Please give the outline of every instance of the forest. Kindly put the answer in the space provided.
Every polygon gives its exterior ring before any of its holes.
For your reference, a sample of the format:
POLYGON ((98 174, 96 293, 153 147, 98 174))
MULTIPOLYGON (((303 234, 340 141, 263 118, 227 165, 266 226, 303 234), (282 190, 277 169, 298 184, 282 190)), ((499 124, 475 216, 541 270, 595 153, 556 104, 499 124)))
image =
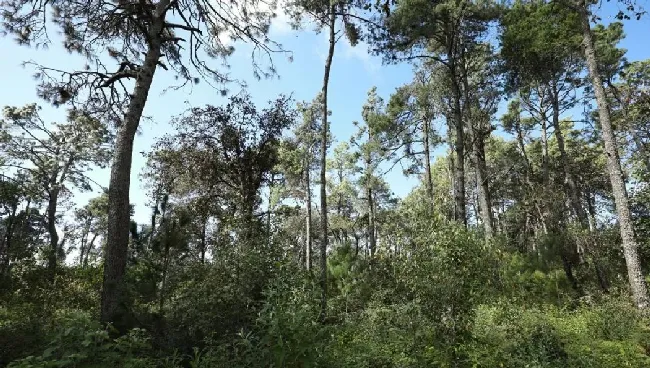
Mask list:
MULTIPOLYGON (((22 368, 125 367, 137 368, 280 367, 618 368, 650 366, 650 62, 647 15, 642 0, 280 0, 0 0, 2 58, 29 71, 35 98, 18 103, 1 101, 0 132, 0 367, 22 368), (408 71, 408 81, 391 90, 364 84, 364 101, 344 120, 334 99, 353 92, 333 82, 343 57, 339 47, 343 42, 364 58, 382 60, 378 73, 388 78, 396 66, 408 71), (290 50, 274 38, 271 25, 281 17, 295 34, 315 34, 322 41, 316 80, 297 69, 280 71, 275 64, 279 58, 301 59, 304 49, 290 50), (157 88, 177 92, 178 98, 163 100, 183 112, 149 117, 147 107, 163 99, 157 88), (264 81, 281 82, 284 91, 265 101, 258 97, 264 81), (164 118, 162 131, 143 152, 146 127, 164 118), (293 96, 298 83, 310 83, 313 93, 307 100, 293 96), (251 67, 245 80, 229 71, 243 60, 251 67), (637 38, 629 50, 621 46, 632 29, 637 38), (38 58, 24 59, 24 50, 42 50, 38 58), (105 181, 93 174, 106 169, 105 181), (405 191, 402 177, 414 184, 405 191), (201 93, 185 93, 201 85, 201 93)), ((9 70, 0 71, 1 90, 18 88, 9 70)))

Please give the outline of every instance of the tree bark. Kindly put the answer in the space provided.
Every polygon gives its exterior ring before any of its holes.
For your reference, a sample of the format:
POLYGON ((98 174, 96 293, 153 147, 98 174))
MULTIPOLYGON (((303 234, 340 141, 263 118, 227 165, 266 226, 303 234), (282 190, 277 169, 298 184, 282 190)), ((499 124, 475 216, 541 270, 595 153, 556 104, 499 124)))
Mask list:
POLYGON ((427 194, 430 204, 433 209, 434 203, 434 198, 433 185, 431 165, 430 142, 430 121, 427 115, 426 117, 425 115, 423 123, 423 141, 425 160, 425 172, 426 178, 425 182, 427 194))
POLYGON ((320 277, 321 291, 320 320, 324 321, 326 317, 327 305, 327 259, 328 233, 328 215, 326 182, 327 162, 328 134, 328 89, 331 67, 335 48, 336 36, 335 32, 336 14, 336 5, 332 3, 329 7, 329 45, 324 74, 322 91, 323 97, 322 125, 321 138, 321 153, 320 162, 321 166, 320 177, 321 227, 321 244, 320 253, 321 273, 320 277))
POLYGON ((86 268, 88 264, 90 253, 90 252, 93 248, 94 244, 95 241, 98 236, 99 235, 95 233, 92 238, 88 244, 87 249, 85 253, 85 258, 83 259, 82 268, 86 268))
POLYGON ((642 271, 629 206, 627 193, 621 169, 615 136, 611 122, 609 106, 604 89, 602 79, 597 64, 593 36, 590 26, 590 14, 587 1, 579 0, 578 5, 582 26, 584 53, 598 107, 598 114, 602 130, 602 139, 607 162, 607 168, 617 211, 623 250, 626 262, 630 286, 635 303, 639 309, 646 310, 649 306, 648 289, 642 271))
MULTIPOLYGON (((456 80, 456 76, 452 74, 453 102, 453 116, 455 132, 455 155, 454 180, 455 217, 455 220, 467 227, 466 203, 465 196, 465 174, 464 157, 465 153, 464 148, 465 141, 464 136, 464 129, 462 117, 461 100, 461 92, 456 80)), ((451 68, 451 73, 455 75, 455 68, 451 68)))
POLYGON ((492 239, 494 232, 493 219, 489 188, 485 158, 485 152, 484 145, 485 135, 482 129, 474 129, 473 146, 473 156, 477 186, 480 213, 485 233, 486 240, 492 239))
POLYGON ((104 270, 101 300, 101 314, 100 319, 102 323, 112 323, 121 333, 125 327, 123 320, 128 311, 125 298, 124 278, 126 267, 129 238, 130 216, 130 209, 129 196, 133 146, 135 136, 148 96, 161 53, 162 37, 165 15, 165 11, 168 7, 170 0, 161 0, 156 6, 149 32, 149 44, 142 67, 137 76, 133 93, 123 120, 117 134, 108 192, 108 217, 107 246, 104 264, 104 270))
POLYGON ((3 246, 0 250, 0 279, 5 276, 8 269, 9 261, 10 257, 11 245, 13 237, 14 229, 16 222, 16 217, 18 206, 18 200, 12 203, 11 213, 7 221, 6 230, 5 236, 3 240, 3 246))
POLYGON ((306 211, 307 213, 305 226, 306 234, 305 259, 305 265, 307 270, 310 271, 312 270, 312 256, 313 242, 312 219, 312 212, 311 189, 311 179, 309 163, 305 173, 306 197, 306 211))
POLYGON ((556 138, 560 155, 560 163, 563 170, 565 187, 571 204, 572 209, 581 226, 586 228, 588 225, 588 219, 581 202, 579 190, 574 176, 571 170, 568 156, 565 147, 564 135, 561 129, 559 118, 559 94, 556 83, 551 83, 552 115, 552 122, 554 130, 554 134, 556 138))
MULTIPOLYGON (((454 150, 453 135, 450 123, 448 124, 447 137, 449 148, 448 161, 448 176, 450 184, 451 190, 450 196, 454 196, 456 188, 455 175, 455 165, 454 150)), ((448 214, 450 219, 454 220, 456 216, 456 203, 454 200, 454 204, 450 210, 448 214)))
POLYGON ((367 190, 368 204, 369 208, 368 217, 368 236, 370 255, 371 258, 374 258, 376 250, 376 239, 375 218, 375 214, 373 193, 372 188, 369 187, 367 190))
POLYGON ((47 266, 48 272, 48 278, 51 283, 54 282, 56 273, 59 238, 56 226, 56 214, 58 201, 59 189, 56 187, 50 190, 47 211, 47 225, 50 242, 48 252, 48 262, 47 266))
POLYGON ((200 257, 200 261, 203 265, 205 262, 205 257, 207 248, 207 244, 206 240, 207 236, 207 226, 208 218, 206 215, 203 219, 202 223, 201 242, 200 257))

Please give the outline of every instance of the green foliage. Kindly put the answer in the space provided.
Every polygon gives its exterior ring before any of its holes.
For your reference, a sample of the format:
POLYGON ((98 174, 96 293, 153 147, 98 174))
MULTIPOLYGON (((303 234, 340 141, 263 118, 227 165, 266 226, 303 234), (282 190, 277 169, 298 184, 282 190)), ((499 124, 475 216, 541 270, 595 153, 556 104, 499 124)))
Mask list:
POLYGON ((52 317, 52 328, 48 333, 48 342, 47 347, 41 355, 25 357, 10 364, 10 368, 91 367, 118 366, 122 367, 139 368, 157 367, 155 360, 151 355, 147 356, 151 351, 148 336, 143 330, 135 329, 125 335, 115 339, 111 338, 108 330, 102 329, 95 319, 83 311, 75 310, 70 310, 57 313, 52 317))
MULTIPOLYGON (((105 90, 137 77, 138 90, 147 90, 152 65, 175 69, 185 81, 194 78, 179 56, 184 33, 189 33, 191 64, 220 83, 230 78, 206 66, 198 55, 219 58, 233 53, 222 36, 254 42, 253 54, 274 52, 267 35, 273 5, 264 1, 216 2, 220 19, 214 23, 212 1, 113 2, 114 12, 106 12, 103 2, 9 0, 2 2, 4 28, 26 44, 46 37, 46 29, 35 29, 48 6, 56 6, 51 22, 62 27, 67 49, 81 53, 101 69, 66 74, 62 81, 38 72, 42 97, 56 104, 88 96, 87 112, 71 110, 67 124, 46 127, 35 104, 6 108, 0 124, 0 165, 21 166, 0 180, 0 367, 302 368, 309 367, 373 368, 442 367, 618 368, 650 366, 650 320, 627 302, 626 262, 635 246, 621 250, 611 186, 604 174, 613 167, 599 146, 600 126, 591 109, 592 91, 586 86, 581 13, 558 2, 516 1, 506 7, 488 1, 398 0, 393 2, 290 0, 282 4, 296 24, 309 17, 319 32, 333 25, 334 42, 344 35, 353 46, 363 38, 390 63, 402 58, 417 60, 412 81, 397 89, 387 101, 371 87, 352 136, 338 139, 323 130, 326 116, 324 94, 297 105, 282 95, 260 110, 246 92, 215 106, 192 107, 171 122, 176 131, 163 136, 152 149, 143 175, 149 194, 152 221, 117 229, 119 185, 73 211, 58 211, 78 191, 90 189, 89 169, 105 166, 112 151, 111 122, 119 120, 115 178, 128 175, 130 148, 135 134, 146 95, 105 90), (100 296, 104 268, 118 274, 120 308, 129 312, 108 318, 120 331, 99 323, 100 296), (403 198, 395 197, 386 174, 401 164, 404 175, 421 174, 421 182, 403 198), (129 232, 128 244, 107 244, 108 230, 129 232), (105 51, 123 67, 116 73, 93 55, 105 51), (516 93, 498 127, 494 117, 502 100, 516 93), (125 254, 103 259, 116 246, 125 246, 125 254), (449 144, 449 153, 435 156, 442 142, 449 144), (321 149, 337 144, 328 158, 321 149), (43 266, 48 262, 60 270, 50 273, 43 266), (515 137, 491 134, 497 128, 515 137), (492 30, 499 32, 497 53, 492 30), (313 226, 328 217, 327 227, 313 226)), ((622 23, 593 26, 599 70, 603 76, 630 195, 643 273, 647 273, 650 256, 650 204, 649 61, 629 62, 617 44, 625 37, 622 23)))
POLYGON ((552 79, 566 70, 570 62, 578 56, 582 39, 578 14, 563 8, 557 3, 532 2, 528 3, 517 2, 503 14, 502 24, 503 30, 501 37, 501 54, 507 68, 510 72, 511 85, 518 86, 533 81, 544 81, 552 79))
POLYGON ((524 366, 537 367, 641 367, 650 364, 650 358, 646 352, 650 336, 638 313, 628 304, 616 299, 611 299, 598 306, 586 305, 574 311, 564 310, 556 307, 534 308, 524 308, 506 303, 481 306, 477 311, 470 353, 475 367, 520 367, 524 366))

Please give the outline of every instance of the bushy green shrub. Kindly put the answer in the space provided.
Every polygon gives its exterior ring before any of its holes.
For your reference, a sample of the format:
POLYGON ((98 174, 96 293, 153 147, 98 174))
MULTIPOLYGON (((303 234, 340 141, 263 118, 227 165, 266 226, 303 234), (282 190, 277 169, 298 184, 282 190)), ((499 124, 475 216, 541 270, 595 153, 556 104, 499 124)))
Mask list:
POLYGON ((552 306, 527 308, 505 303, 480 306, 477 311, 473 329, 473 342, 467 346, 473 365, 477 367, 603 368, 622 367, 643 367, 650 366, 650 357, 645 350, 649 342, 647 330, 637 312, 624 302, 614 299, 597 306, 584 306, 572 311, 552 306))
POLYGON ((111 338, 107 329, 103 329, 87 312, 70 310, 56 313, 53 317, 52 324, 47 332, 47 347, 41 354, 24 357, 9 364, 10 368, 88 367, 109 367, 152 368, 158 366, 158 361, 153 357, 147 335, 143 330, 135 329, 123 336, 115 339, 111 338))

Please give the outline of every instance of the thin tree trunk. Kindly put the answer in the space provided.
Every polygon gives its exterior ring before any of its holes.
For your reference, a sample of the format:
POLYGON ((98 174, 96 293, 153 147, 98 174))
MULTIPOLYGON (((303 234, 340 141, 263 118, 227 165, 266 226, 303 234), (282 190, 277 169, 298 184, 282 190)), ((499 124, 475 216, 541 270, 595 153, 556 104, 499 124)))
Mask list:
POLYGON ((484 229, 486 239, 491 239, 494 233, 493 220, 487 174, 485 161, 484 142, 485 137, 481 129, 475 129, 473 140, 473 157, 475 168, 475 172, 477 184, 477 193, 479 204, 480 215, 484 229))
MULTIPOLYGON (((164 242, 163 265, 161 282, 159 302, 159 315, 162 317, 164 314, 164 307, 166 287, 168 270, 170 261, 170 244, 169 233, 166 231, 164 242)), ((175 229, 174 222, 172 222, 172 231, 176 230, 175 229)))
POLYGON ((636 306, 642 310, 648 309, 650 301, 646 283, 642 273, 637 244, 635 237, 629 206, 627 193, 617 150, 616 140, 611 121, 608 103, 600 74, 598 69, 593 37, 590 25, 590 14, 587 3, 583 0, 579 0, 578 5, 582 25, 584 53, 598 107, 599 118, 602 130, 602 138, 607 161, 607 167, 618 216, 623 249, 627 267, 630 286, 636 306))
MULTIPOLYGON (((455 134, 455 152, 454 183, 455 216, 455 220, 467 227, 466 203, 465 196, 465 185, 464 146, 465 142, 464 135, 464 128, 462 119, 461 100, 461 93, 456 81, 452 81, 454 105, 453 110, 455 134)), ((455 73, 455 68, 452 68, 452 73, 455 73)), ((453 74, 452 78, 456 78, 453 74)))
POLYGON ((79 266, 82 266, 85 253, 88 246, 88 237, 90 234, 90 228, 92 219, 90 217, 86 222, 85 226, 84 227, 83 233, 80 244, 79 266))
POLYGON ((273 207, 271 203, 271 199, 273 194, 273 190, 275 183, 275 173, 274 171, 271 175, 269 187, 269 201, 268 208, 266 216, 266 229, 267 245, 269 245, 270 247, 271 241, 271 221, 272 217, 273 207))
POLYGON ((14 227, 16 223, 16 217, 18 206, 18 199, 12 205, 11 209, 11 213, 8 219, 7 223, 6 232, 3 243, 4 243, 2 248, 0 251, 0 278, 7 275, 4 273, 7 271, 10 257, 11 244, 13 239, 14 227))
POLYGON ((425 160, 425 172, 426 178, 425 182, 426 188, 427 193, 430 204, 433 209, 434 203, 434 198, 433 185, 431 165, 430 142, 430 123, 429 118, 425 115, 423 125, 423 141, 425 160))
POLYGON ((585 212, 580 200, 580 195, 575 178, 571 170, 567 153, 565 147, 564 135, 561 129, 559 118, 559 94, 556 83, 552 83, 551 89, 552 109, 552 122, 554 130, 554 134, 556 138, 560 155, 560 163, 562 167, 564 175, 564 181, 566 189, 571 205, 573 211, 579 222, 582 227, 588 227, 588 220, 585 212))
MULTIPOLYGON (((339 190, 337 201, 337 215, 340 220, 343 215, 343 193, 339 190)), ((345 243, 347 240, 347 235, 344 227, 342 226, 339 230, 338 235, 341 243, 345 243)), ((338 179, 339 187, 343 182, 344 177, 343 172, 343 167, 339 165, 338 172, 338 179)))
POLYGON ((372 189, 368 187, 367 191, 368 203, 369 208, 368 217, 368 237, 370 253, 370 257, 374 259, 377 244, 376 240, 375 219, 375 214, 373 193, 372 189))
POLYGON ((48 262, 47 266, 48 270, 48 278, 50 282, 54 282, 56 273, 59 238, 56 228, 56 215, 58 200, 59 189, 56 187, 50 190, 47 212, 47 225, 50 241, 48 252, 48 262))
MULTIPOLYGON (((455 165, 454 150, 453 135, 451 125, 448 124, 448 139, 449 151, 448 158, 449 164, 448 171, 449 179, 451 187, 451 193, 448 194, 453 197, 456 189, 455 174, 455 165)), ((453 220, 456 215, 456 203, 454 200, 454 205, 452 206, 451 213, 449 213, 449 218, 453 220)))
POLYGON ((95 241, 98 236, 98 234, 93 234, 93 238, 91 240, 88 244, 87 249, 85 254, 85 258, 83 260, 82 264, 82 268, 86 268, 88 264, 90 253, 90 252, 93 248, 94 244, 95 241))
POLYGON ((205 262, 205 258, 207 246, 207 241, 206 243, 207 235, 207 226, 208 218, 206 215, 203 219, 202 224, 201 240, 200 259, 201 263, 204 264, 205 262))
POLYGON ((171 0, 161 0, 157 5, 151 20, 151 26, 149 34, 149 46, 142 66, 138 73, 133 93, 123 120, 118 130, 109 184, 108 197, 108 217, 107 246, 105 259, 101 300, 101 315, 100 319, 102 323, 112 323, 121 332, 125 331, 124 318, 128 311, 125 298, 124 278, 126 267, 129 240, 130 212, 129 193, 134 139, 148 96, 161 53, 162 37, 165 16, 165 12, 171 0))
POLYGON ((581 293, 581 290, 577 281, 577 280, 573 274, 571 264, 566 256, 564 250, 560 250, 563 267, 566 276, 571 286, 576 292, 581 293))
POLYGON ((326 317, 327 305, 327 261, 328 231, 328 215, 326 182, 327 162, 328 134, 328 86, 336 39, 335 29, 336 17, 336 5, 332 3, 329 7, 329 45, 324 74, 322 91, 323 97, 323 101, 321 143, 321 153, 320 162, 321 166, 320 179, 321 225, 321 247, 320 251, 321 273, 320 277, 321 291, 320 319, 324 321, 326 317))
POLYGON ((310 271, 312 270, 312 259, 313 239, 312 220, 311 181, 310 172, 308 167, 305 174, 306 196, 306 211, 307 213, 305 226, 306 228, 306 235, 305 258, 305 265, 307 270, 310 271))
MULTIPOLYGON (((366 187, 366 193, 368 209, 368 244, 371 258, 374 258, 376 250, 376 240, 375 217, 374 199, 373 195, 371 175, 372 165, 372 155, 367 152, 365 159, 366 169, 365 175, 367 175, 366 187)), ((368 143, 373 140, 370 128, 368 128, 368 143)))

